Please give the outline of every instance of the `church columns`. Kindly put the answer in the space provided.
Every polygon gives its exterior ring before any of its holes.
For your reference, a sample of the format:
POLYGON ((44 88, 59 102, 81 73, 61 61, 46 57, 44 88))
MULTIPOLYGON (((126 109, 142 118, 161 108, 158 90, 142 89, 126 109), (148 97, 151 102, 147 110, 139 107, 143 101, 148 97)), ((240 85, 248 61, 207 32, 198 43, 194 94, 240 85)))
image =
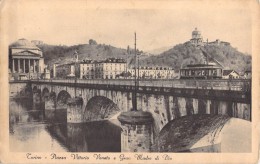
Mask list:
POLYGON ((40 69, 39 60, 35 59, 22 59, 18 58, 16 59, 12 59, 11 65, 11 69, 12 73, 27 73, 32 72, 30 73, 35 73, 39 72, 40 69), (37 70, 38 67, 38 72, 37 70))
POLYGON ((20 73, 20 59, 18 59, 18 73, 20 73))
POLYGON ((28 59, 28 72, 30 72, 30 59, 28 59))
POLYGON ((33 72, 35 73, 36 72, 35 69, 35 59, 33 59, 33 72))
POLYGON ((14 59, 12 59, 12 71, 14 74, 15 70, 14 59))
POLYGON ((23 59, 23 71, 25 74, 25 59, 23 59))

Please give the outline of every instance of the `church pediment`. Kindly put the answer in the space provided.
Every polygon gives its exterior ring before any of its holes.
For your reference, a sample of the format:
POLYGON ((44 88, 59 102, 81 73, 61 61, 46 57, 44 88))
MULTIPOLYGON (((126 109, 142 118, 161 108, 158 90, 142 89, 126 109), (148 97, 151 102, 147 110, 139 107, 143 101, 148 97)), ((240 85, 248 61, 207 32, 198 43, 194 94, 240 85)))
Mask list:
POLYGON ((41 55, 37 53, 29 51, 30 50, 25 50, 27 51, 18 52, 11 55, 16 56, 28 56, 41 57, 41 55))

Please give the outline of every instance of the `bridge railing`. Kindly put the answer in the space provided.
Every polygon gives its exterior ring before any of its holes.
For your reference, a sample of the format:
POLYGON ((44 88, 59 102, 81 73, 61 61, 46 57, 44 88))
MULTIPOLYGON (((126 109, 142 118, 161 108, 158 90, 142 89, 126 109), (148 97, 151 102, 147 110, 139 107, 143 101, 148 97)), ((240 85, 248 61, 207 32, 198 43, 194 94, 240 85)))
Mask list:
MULTIPOLYGON (((199 80, 191 79, 193 80, 181 79, 167 80, 155 79, 149 80, 151 79, 147 79, 143 80, 139 80, 139 86, 156 87, 178 88, 193 88, 204 89, 225 90, 250 90, 251 86, 251 81, 247 79, 228 79, 206 80, 199 80)), ((30 80, 33 81, 47 82, 54 83, 59 83, 76 84, 80 84, 111 85, 117 85, 132 86, 136 85, 133 79, 80 79, 46 79, 44 80, 30 80)))

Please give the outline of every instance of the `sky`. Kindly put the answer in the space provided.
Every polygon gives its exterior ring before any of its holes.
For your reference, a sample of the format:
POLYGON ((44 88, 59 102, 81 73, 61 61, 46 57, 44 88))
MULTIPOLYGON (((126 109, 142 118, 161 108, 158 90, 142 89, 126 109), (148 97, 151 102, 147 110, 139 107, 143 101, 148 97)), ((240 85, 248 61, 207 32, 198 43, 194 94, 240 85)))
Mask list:
MULTIPOLYGON (((93 5, 92 1, 77 0, 72 2, 67 0, 60 1, 54 0, 52 1, 46 0, 27 1, 19 0, 5 5, 4 9, 8 10, 8 39, 11 43, 21 38, 25 38, 29 40, 42 40, 45 44, 66 45, 87 44, 89 39, 93 39, 102 44, 108 44, 126 49, 127 45, 134 46, 134 31, 137 35, 137 48, 142 50, 147 51, 163 47, 173 46, 180 43, 183 43, 191 39, 191 33, 196 26, 201 32, 204 40, 213 41, 217 39, 224 41, 230 42, 232 46, 243 52, 251 54, 251 42, 252 38, 250 9, 247 4, 237 5, 218 3, 212 4, 200 3, 204 1, 196 1, 196 3, 190 3, 191 1, 163 1, 155 3, 155 6, 144 5, 133 3, 136 1, 129 1, 129 4, 123 4, 119 7, 115 7, 115 3, 111 5, 104 4, 99 1, 93 5)), ((109 1, 113 2, 120 2, 116 1, 109 1)))

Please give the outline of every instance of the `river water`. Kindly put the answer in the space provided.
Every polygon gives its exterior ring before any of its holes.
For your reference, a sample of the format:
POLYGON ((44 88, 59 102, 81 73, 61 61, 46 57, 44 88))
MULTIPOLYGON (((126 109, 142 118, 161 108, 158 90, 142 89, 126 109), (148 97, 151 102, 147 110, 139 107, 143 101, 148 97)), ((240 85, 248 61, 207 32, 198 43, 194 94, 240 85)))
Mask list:
POLYGON ((26 99, 11 99, 9 107, 9 128, 10 150, 14 152, 121 152, 121 128, 116 125, 116 120, 102 121, 93 122, 77 124, 67 123, 66 118, 66 109, 44 110, 44 105, 32 105, 32 100, 26 99))

